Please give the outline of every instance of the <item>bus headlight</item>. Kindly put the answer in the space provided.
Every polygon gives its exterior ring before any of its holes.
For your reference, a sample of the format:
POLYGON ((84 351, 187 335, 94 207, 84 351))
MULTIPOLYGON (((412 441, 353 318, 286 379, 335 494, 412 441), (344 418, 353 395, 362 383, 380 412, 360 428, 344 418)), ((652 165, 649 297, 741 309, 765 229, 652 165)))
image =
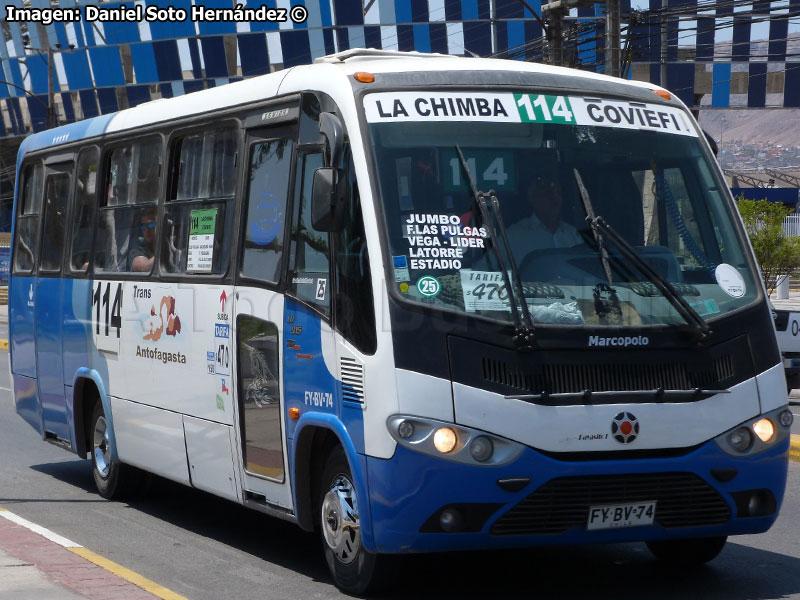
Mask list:
POLYGON ((728 454, 735 456, 753 455, 766 450, 783 441, 789 436, 792 419, 786 417, 784 413, 789 412, 785 406, 747 421, 718 436, 716 441, 720 448, 728 454))
POLYGON ((493 452, 493 445, 491 439, 485 436, 478 436, 472 440, 469 447, 472 457, 479 462, 484 462, 490 458, 493 452))
POLYGON ((748 428, 744 427, 740 427, 728 435, 728 440, 733 448, 742 453, 748 451, 753 441, 753 437, 748 428))
POLYGON ((456 433, 450 427, 441 427, 435 431, 433 442, 436 449, 443 454, 448 454, 455 448, 457 441, 456 433))
POLYGON ((390 434, 397 443, 412 450, 447 460, 466 464, 494 466, 508 463, 517 458, 524 451, 524 446, 518 443, 467 427, 447 422, 422 417, 403 415, 392 415, 387 420, 387 427, 390 434))
POLYGON ((414 433, 414 427, 412 422, 406 420, 402 420, 399 424, 397 428, 398 435, 403 439, 407 439, 411 437, 414 433))
POLYGON ((761 418, 753 424, 753 429, 760 440, 766 443, 771 442, 775 435, 775 427, 772 421, 767 418, 761 418))

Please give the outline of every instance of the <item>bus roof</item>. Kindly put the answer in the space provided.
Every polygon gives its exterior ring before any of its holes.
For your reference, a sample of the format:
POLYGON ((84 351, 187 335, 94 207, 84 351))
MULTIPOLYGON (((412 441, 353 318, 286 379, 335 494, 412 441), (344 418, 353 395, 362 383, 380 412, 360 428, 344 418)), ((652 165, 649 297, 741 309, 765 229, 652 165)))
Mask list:
POLYGON ((562 76, 571 80, 577 86, 603 82, 618 87, 620 92, 662 89, 650 83, 625 80, 567 68, 513 60, 456 57, 449 55, 363 49, 352 49, 316 59, 314 64, 300 66, 169 99, 158 99, 121 111, 88 119, 31 135, 25 139, 19 150, 19 163, 27 153, 106 134, 135 129, 168 121, 255 102, 282 94, 317 88, 320 81, 325 81, 325 88, 348 83, 346 78, 359 71, 366 71, 376 74, 449 72, 460 71, 506 72, 562 76))

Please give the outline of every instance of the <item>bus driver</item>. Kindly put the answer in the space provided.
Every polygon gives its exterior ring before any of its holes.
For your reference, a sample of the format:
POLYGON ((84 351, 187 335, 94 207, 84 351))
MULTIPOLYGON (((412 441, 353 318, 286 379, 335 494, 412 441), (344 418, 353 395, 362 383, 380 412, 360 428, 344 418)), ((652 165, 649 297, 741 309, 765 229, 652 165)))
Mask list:
POLYGON ((530 181, 527 190, 527 200, 533 214, 522 219, 508 228, 507 233, 515 261, 519 266, 529 253, 535 250, 550 248, 565 248, 582 244, 582 239, 576 228, 561 219, 561 211, 563 202, 561 185, 557 181, 542 177, 536 177, 530 181))

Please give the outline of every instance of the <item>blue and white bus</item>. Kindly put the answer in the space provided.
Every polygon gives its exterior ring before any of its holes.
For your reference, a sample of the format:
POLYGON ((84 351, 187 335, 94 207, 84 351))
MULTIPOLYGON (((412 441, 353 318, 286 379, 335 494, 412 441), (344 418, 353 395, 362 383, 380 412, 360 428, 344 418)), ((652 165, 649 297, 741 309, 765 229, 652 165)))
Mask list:
POLYGON ((144 470, 319 531, 335 584, 354 594, 374 590, 394 553, 644 540, 660 560, 698 563, 715 558, 730 535, 765 532, 776 519, 785 488, 791 415, 769 308, 749 244, 720 170, 698 126, 680 100, 657 86, 529 63, 352 49, 287 70, 70 124, 26 138, 19 153, 10 298, 10 345, 16 411, 48 441, 91 460, 99 494, 110 499, 135 490, 144 470))

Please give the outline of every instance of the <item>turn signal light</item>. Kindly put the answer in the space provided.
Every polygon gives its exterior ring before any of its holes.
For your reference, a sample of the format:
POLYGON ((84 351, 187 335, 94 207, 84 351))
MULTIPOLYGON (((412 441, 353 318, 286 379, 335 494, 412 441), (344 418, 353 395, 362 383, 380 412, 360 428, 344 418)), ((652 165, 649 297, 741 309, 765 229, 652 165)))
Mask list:
POLYGON ((291 419, 299 419, 300 415, 300 409, 295 407, 291 407, 288 412, 291 419))

